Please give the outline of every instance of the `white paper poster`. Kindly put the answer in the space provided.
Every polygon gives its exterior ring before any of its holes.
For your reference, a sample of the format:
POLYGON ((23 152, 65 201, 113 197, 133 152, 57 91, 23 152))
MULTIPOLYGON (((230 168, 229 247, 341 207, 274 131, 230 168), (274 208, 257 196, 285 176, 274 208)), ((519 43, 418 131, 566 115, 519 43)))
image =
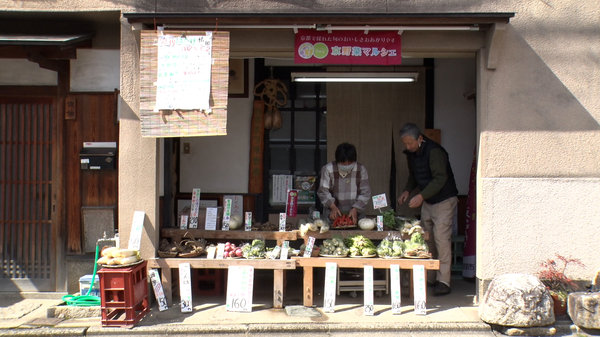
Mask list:
POLYGON ((128 249, 135 250, 140 250, 142 231, 143 233, 143 227, 145 216, 145 211, 135 211, 134 213, 130 235, 128 245, 128 249))
POLYGON ((401 314, 401 293, 400 274, 400 270, 399 265, 390 265, 391 300, 391 306, 392 306, 391 310, 392 314, 401 314))
POLYGON ((158 36, 156 99, 155 110, 171 110, 175 109, 190 110, 210 110, 209 100, 210 94, 212 55, 212 33, 207 31, 205 35, 191 35, 187 36, 163 34, 158 36))
POLYGON ((251 312, 252 310, 253 281, 254 273, 254 268, 251 266, 229 266, 228 271, 227 291, 226 302, 226 311, 251 312))
POLYGON ((370 316, 374 315, 374 310, 373 287, 373 266, 365 265, 364 268, 364 315, 370 316))
POLYGON ((415 314, 422 315, 426 315, 426 288, 425 273, 425 269, 423 265, 413 265, 413 278, 414 308, 415 314))

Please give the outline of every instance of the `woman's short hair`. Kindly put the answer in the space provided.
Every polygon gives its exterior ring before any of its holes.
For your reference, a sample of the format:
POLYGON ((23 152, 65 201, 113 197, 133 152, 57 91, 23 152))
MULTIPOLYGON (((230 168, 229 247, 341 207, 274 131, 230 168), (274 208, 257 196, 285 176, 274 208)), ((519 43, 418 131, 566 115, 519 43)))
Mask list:
POLYGON ((357 154, 355 146, 349 143, 342 143, 337 146, 335 153, 335 160, 337 163, 346 162, 356 162, 357 160, 357 154))

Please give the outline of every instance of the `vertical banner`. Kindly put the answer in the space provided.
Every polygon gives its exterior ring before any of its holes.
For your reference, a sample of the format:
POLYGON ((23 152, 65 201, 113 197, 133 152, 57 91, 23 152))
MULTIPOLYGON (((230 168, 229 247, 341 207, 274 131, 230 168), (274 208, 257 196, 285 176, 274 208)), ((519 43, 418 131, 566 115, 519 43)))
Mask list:
POLYGON ((226 311, 251 312, 252 310, 253 281, 254 275, 254 268, 251 266, 229 266, 228 268, 226 304, 226 311))
POLYGON ((199 188, 194 188, 192 192, 191 207, 190 211, 189 224, 189 228, 192 229, 198 228, 198 220, 200 203, 201 189, 199 188))
POLYGON ((335 309, 336 291, 337 265, 336 263, 331 262, 327 262, 326 265, 325 277, 324 294, 324 300, 323 311, 333 313, 335 309))
POLYGON ((373 286, 373 266, 365 265, 364 268, 364 292, 363 290, 364 298, 364 315, 370 316, 374 316, 374 309, 373 286))
POLYGON ((391 299, 391 307, 392 314, 401 314, 401 291, 400 274, 400 270, 399 265, 393 263, 390 267, 391 299))
POLYGON ((397 65, 401 64, 401 37, 397 31, 370 31, 366 35, 364 31, 330 31, 332 32, 301 29, 295 36, 295 42, 294 63, 303 63, 352 64, 381 65, 397 65))
POLYGON ((426 288, 425 273, 425 269, 423 265, 413 265, 413 280, 414 308, 415 314, 420 315, 426 315, 426 288))
POLYGON ((178 267, 179 267, 179 276, 180 284, 179 286, 180 290, 181 308, 181 312, 192 312, 192 302, 191 279, 191 267, 189 263, 180 263, 178 267))
POLYGON ((163 311, 168 309, 168 306, 166 298, 164 294, 164 291, 157 269, 148 269, 148 275, 150 279, 153 289, 153 291, 159 307, 159 311, 163 311))
POLYGON ((222 226, 222 230, 224 231, 228 231, 229 229, 229 224, 231 215, 232 205, 232 199, 227 198, 229 199, 224 199, 224 210, 222 226))
POLYGON ((287 191, 286 213, 288 217, 295 217, 297 214, 298 194, 298 191, 293 189, 287 191))

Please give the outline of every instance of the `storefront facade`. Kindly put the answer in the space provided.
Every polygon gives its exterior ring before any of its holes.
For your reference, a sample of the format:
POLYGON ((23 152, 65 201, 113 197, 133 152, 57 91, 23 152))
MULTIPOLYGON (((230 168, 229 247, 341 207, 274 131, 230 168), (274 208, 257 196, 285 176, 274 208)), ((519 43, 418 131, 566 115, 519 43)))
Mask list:
MULTIPOLYGON (((600 76, 598 60, 600 53, 600 6, 592 1, 563 1, 559 3, 507 1, 500 5, 491 1, 483 1, 473 5, 469 0, 447 5, 434 2, 345 2, 331 1, 324 5, 305 6, 276 2, 235 1, 217 5, 164 7, 160 4, 141 6, 108 3, 101 6, 83 2, 76 8, 67 8, 66 2, 47 9, 36 3, 4 3, 3 8, 12 11, 72 11, 86 13, 94 11, 120 11, 119 57, 120 81, 118 175, 118 223, 122 242, 127 242, 134 210, 146 212, 142 242, 142 257, 154 257, 159 239, 159 199, 161 195, 162 160, 160 139, 141 137, 140 114, 140 31, 159 25, 175 25, 208 26, 231 31, 231 58, 290 58, 293 54, 293 28, 270 29, 258 27, 262 25, 322 24, 364 26, 402 26, 466 24, 480 26, 478 31, 403 31, 402 54, 409 58, 475 58, 477 177, 477 277, 481 282, 481 290, 496 275, 515 272, 536 273, 541 261, 558 254, 580 258, 587 267, 577 272, 576 278, 587 279, 600 267, 592 249, 600 234, 596 221, 600 216, 600 211, 595 205, 600 195, 600 154, 594 150, 600 147, 600 76), (577 242, 567 241, 565 233, 575 230, 577 242)), ((235 103, 250 111, 252 98, 235 103)), ((247 134, 240 133, 241 144, 247 143, 247 134)))

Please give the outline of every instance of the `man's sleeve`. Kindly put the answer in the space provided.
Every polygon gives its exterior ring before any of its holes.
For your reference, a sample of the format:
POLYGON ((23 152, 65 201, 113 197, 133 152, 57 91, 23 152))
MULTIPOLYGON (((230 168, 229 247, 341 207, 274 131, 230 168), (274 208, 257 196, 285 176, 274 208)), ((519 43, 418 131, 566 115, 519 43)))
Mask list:
POLYGON ((328 172, 327 167, 329 165, 325 165, 321 170, 320 183, 319 187, 317 191, 317 194, 323 206, 328 207, 336 201, 330 192, 331 184, 332 184, 331 177, 328 172))
POLYGON ((432 176, 432 180, 430 182, 420 193, 423 197, 425 199, 431 198, 441 191, 446 182, 448 178, 448 174, 446 170, 446 163, 447 159, 445 154, 443 150, 438 148, 431 150, 430 155, 429 163, 432 176))
POLYGON ((371 196, 371 191, 368 176, 367 170, 365 166, 361 165, 361 179, 359 183, 359 188, 357 198, 352 207, 362 211, 365 208, 369 201, 371 196))

